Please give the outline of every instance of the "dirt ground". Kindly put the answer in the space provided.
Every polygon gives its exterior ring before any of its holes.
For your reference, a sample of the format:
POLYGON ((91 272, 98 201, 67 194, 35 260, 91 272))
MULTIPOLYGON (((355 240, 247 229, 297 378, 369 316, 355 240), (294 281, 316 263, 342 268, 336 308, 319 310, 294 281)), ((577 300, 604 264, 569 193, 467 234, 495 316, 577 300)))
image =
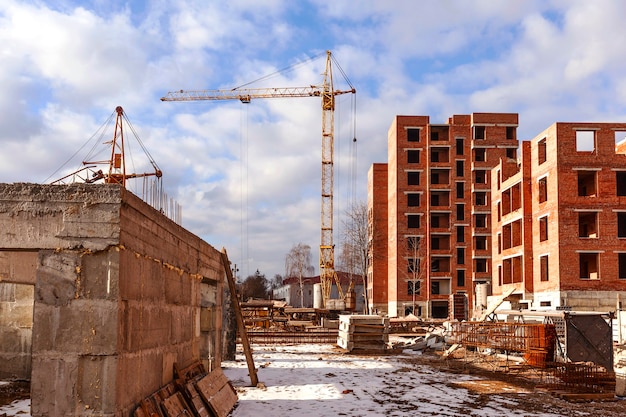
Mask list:
MULTIPOLYGON (((26 399, 30 397, 30 384, 27 382, 10 382, 6 383, 0 383, 0 406, 11 404, 14 400, 26 399)), ((2 415, 0 412, 0 416, 2 415)))

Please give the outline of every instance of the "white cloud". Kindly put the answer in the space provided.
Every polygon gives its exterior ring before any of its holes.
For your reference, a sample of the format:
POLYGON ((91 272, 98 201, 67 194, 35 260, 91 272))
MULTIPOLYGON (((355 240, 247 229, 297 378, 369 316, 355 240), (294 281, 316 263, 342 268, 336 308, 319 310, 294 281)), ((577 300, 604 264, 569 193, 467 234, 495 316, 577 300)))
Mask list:
MULTIPOLYGON (((242 0, 223 2, 157 0, 144 3, 108 1, 21 2, 6 0, 0 4, 0 144, 0 181, 42 181, 85 143, 117 105, 122 105, 139 135, 163 171, 166 191, 183 205, 184 225, 219 248, 226 246, 232 259, 251 259, 248 272, 282 273, 284 257, 294 243, 304 242, 316 248, 320 232, 321 111, 319 98, 255 100, 247 106, 234 102, 160 103, 167 90, 225 88, 241 85, 299 62, 292 71, 275 75, 252 87, 305 86, 321 82, 325 50, 330 49, 357 90, 357 143, 354 147, 349 96, 341 96, 335 116, 336 213, 347 207, 352 180, 352 152, 358 155, 356 181, 359 199, 365 200, 367 171, 372 162, 386 162, 387 131, 395 114, 429 114, 433 123, 444 122, 450 115, 482 111, 520 112, 520 137, 532 137, 556 120, 623 120, 625 114, 626 84, 621 77, 625 69, 626 28, 622 24, 626 3, 618 1, 496 0, 419 2, 409 1, 314 1, 306 2, 242 0), (304 62, 319 53, 321 57, 312 62, 304 62)), ((339 69, 335 67, 335 87, 345 88, 339 69)))

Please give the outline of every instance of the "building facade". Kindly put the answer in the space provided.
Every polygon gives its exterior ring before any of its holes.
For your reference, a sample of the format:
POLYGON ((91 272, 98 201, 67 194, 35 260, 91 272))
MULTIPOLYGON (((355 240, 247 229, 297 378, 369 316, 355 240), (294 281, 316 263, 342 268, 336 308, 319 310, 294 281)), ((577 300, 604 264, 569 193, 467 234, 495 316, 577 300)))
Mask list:
POLYGON ((513 289, 513 295, 507 298, 510 308, 549 309, 564 308, 582 311, 614 311, 619 300, 626 296, 626 123, 555 123, 530 141, 523 143, 520 161, 503 161, 492 171, 493 251, 492 273, 494 296, 513 289))
POLYGON ((468 115, 454 115, 444 124, 431 124, 428 116, 396 116, 388 132, 388 164, 377 164, 371 168, 368 190, 370 241, 370 307, 375 310, 382 305, 380 291, 387 287, 387 304, 385 313, 392 317, 412 314, 424 318, 468 318, 475 305, 475 289, 491 283, 491 169, 502 160, 516 159, 518 146, 517 135, 518 115, 513 113, 475 113, 468 115), (382 176, 387 176, 387 188, 378 185, 382 176), (386 218, 380 219, 381 205, 386 205, 386 218))

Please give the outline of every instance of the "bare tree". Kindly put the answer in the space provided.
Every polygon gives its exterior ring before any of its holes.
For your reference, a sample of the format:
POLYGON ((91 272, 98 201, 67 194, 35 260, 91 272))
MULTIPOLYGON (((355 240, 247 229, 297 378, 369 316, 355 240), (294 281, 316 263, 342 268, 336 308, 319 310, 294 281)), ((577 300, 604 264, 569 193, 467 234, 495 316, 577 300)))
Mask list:
POLYGON ((340 257, 340 261, 342 268, 352 276, 359 276, 363 286, 363 294, 365 302, 365 309, 368 305, 367 288, 368 252, 368 208, 366 202, 361 201, 356 203, 349 209, 345 213, 345 217, 342 221, 343 225, 342 232, 342 249, 340 257))
POLYGON ((314 271, 311 261, 311 246, 301 243, 298 244, 294 245, 290 251, 286 256, 285 265, 285 272, 286 278, 297 277, 299 281, 300 307, 304 307, 304 298, 303 277, 311 276, 314 271))
POLYGON ((416 296, 420 295, 422 283, 426 272, 425 255, 425 248, 424 243, 420 237, 416 236, 409 236, 406 240, 406 256, 408 264, 406 275, 406 281, 408 285, 408 291, 412 298, 412 311, 415 315, 416 296))

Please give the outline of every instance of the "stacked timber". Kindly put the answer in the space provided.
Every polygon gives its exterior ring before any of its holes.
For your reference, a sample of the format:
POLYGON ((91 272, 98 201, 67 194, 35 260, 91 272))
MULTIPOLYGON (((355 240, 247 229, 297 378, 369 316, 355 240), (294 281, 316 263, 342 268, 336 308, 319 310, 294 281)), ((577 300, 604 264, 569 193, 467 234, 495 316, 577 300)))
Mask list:
POLYGON ((339 328, 337 342, 338 346, 350 352, 357 351, 383 351, 387 348, 389 328, 389 319, 375 315, 339 315, 339 328))

